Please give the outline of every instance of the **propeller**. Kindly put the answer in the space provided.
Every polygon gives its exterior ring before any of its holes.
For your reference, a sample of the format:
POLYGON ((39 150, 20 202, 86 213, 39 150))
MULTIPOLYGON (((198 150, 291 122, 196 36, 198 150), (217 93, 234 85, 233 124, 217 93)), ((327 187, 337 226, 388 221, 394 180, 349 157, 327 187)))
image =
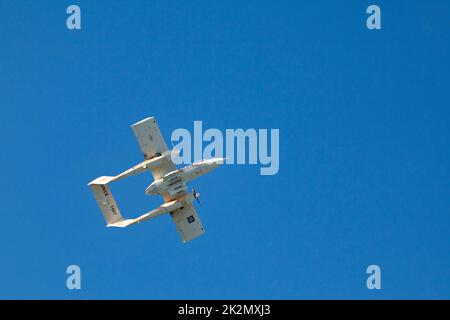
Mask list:
POLYGON ((199 198, 200 194, 201 193, 197 192, 193 187, 192 189, 192 193, 194 197, 197 201, 200 205, 200 203, 199 198))

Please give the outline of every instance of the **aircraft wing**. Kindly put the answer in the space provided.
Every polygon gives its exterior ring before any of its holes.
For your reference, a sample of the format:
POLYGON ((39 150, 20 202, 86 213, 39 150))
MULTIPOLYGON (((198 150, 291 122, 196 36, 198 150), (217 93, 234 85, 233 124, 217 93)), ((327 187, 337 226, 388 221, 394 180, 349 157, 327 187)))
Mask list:
POLYGON ((182 207, 171 212, 171 216, 173 220, 176 225, 177 230, 181 238, 182 242, 186 242, 204 234, 204 228, 200 220, 192 203, 188 203, 182 207))
MULTIPOLYGON (((141 150, 146 161, 147 160, 160 156, 169 150, 168 149, 157 123, 154 117, 149 117, 132 125, 132 128, 137 139, 141 150)), ((162 162, 160 166, 151 169, 153 176, 155 180, 159 179, 166 174, 176 169, 175 165, 169 158, 165 158, 167 161, 162 162)))

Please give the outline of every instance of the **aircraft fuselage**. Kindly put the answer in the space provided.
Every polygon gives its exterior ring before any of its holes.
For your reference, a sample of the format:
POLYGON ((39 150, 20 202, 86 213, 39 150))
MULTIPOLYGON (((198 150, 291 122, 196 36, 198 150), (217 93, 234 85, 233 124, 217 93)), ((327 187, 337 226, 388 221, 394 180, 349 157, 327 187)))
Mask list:
POLYGON ((175 196, 180 193, 186 191, 188 182, 193 180, 200 176, 210 172, 215 169, 220 165, 224 163, 224 158, 211 158, 213 159, 202 160, 180 169, 175 170, 168 173, 161 178, 155 181, 145 190, 145 194, 149 195, 153 195, 167 193, 171 196, 175 196))

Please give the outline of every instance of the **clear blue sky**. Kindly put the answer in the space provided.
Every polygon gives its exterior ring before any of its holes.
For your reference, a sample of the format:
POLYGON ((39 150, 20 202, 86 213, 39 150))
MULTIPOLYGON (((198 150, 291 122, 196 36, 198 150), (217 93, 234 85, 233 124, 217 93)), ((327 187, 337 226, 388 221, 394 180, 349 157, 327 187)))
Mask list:
MULTIPOLYGON (((375 1, 382 9, 382 31, 369 31, 365 24, 368 1, 218 1, 1 1, 0 6, 0 161, 1 167, 0 298, 57 298, 68 299, 109 298, 289 298, 450 298, 450 53, 450 3, 446 1, 375 1), (202 205, 198 210, 208 233, 183 246, 168 215, 128 229, 108 229, 86 183, 98 176, 116 174, 143 160, 129 125, 151 115, 155 116, 167 141, 175 128, 193 128, 193 120, 202 120, 204 128, 280 128, 280 172, 274 176, 259 176, 259 166, 224 166, 192 184, 202 193, 202 205), (77 3, 82 9, 82 31, 68 31, 65 24, 67 5, 77 3), (382 291, 374 292, 366 289, 366 267, 372 263, 382 267, 382 291), (66 266, 76 264, 82 268, 82 291, 66 290, 66 266)), ((138 215, 159 205, 162 199, 143 195, 152 176, 145 174, 111 186, 124 215, 138 215)))

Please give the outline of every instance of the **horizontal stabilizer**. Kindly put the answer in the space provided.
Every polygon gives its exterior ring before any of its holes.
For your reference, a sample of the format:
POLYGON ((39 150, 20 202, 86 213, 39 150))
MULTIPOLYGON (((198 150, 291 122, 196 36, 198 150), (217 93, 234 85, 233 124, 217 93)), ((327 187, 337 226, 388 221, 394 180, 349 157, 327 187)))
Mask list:
POLYGON ((107 184, 111 177, 100 177, 89 183, 89 185, 100 208, 107 224, 108 225, 118 222, 123 220, 122 216, 109 187, 107 184))
POLYGON ((123 219, 119 221, 114 223, 108 224, 107 227, 116 227, 123 228, 131 225, 135 223, 136 223, 135 219, 127 219, 123 220, 123 219))
POLYGON ((88 184, 89 186, 94 185, 105 185, 115 180, 116 178, 117 177, 107 176, 102 176, 95 179, 88 184))

